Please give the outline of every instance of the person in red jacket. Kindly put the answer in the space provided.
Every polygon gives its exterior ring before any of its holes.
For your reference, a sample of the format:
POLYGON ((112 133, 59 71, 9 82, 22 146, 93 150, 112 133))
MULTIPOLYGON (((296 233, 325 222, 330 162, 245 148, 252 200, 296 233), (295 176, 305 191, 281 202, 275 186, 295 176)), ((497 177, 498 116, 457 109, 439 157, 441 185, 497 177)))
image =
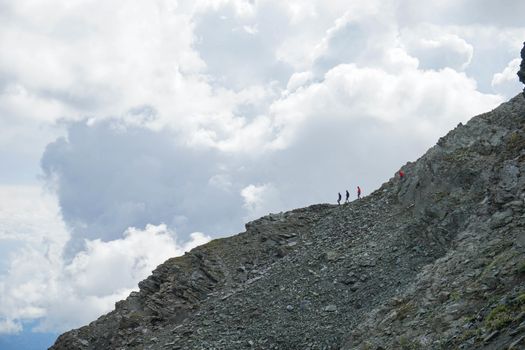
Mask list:
POLYGON ((357 196, 359 200, 361 197, 361 189, 358 185, 357 188, 357 196))
POLYGON ((405 175, 405 174, 402 169, 401 171, 400 169, 399 174, 400 180, 403 180, 405 175))

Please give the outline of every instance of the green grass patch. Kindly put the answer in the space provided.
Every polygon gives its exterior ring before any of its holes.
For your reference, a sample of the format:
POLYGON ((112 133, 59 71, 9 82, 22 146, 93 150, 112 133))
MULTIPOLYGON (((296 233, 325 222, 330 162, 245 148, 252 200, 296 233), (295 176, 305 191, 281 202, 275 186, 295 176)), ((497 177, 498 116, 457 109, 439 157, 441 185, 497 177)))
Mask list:
POLYGON ((448 197, 450 194, 449 192, 441 191, 442 192, 438 192, 434 193, 433 197, 435 202, 438 202, 448 197))
POLYGON ((400 349, 407 350, 417 350, 422 349, 422 347, 420 343, 414 340, 410 340, 408 337, 404 336, 400 336, 397 340, 400 349))
POLYGON ((463 332, 459 337, 460 342, 463 342, 471 338, 478 338, 482 333, 480 328, 477 328, 473 329, 469 329, 463 332))
POLYGON ((450 295, 450 299, 454 301, 459 301, 461 298, 461 293, 458 291, 453 291, 450 295))
POLYGON ((519 152, 523 149, 525 148, 525 138, 522 133, 518 132, 513 132, 510 136, 508 140, 506 145, 508 150, 514 153, 518 153, 519 152))
POLYGON ((470 149, 466 147, 461 148, 457 149, 453 152, 448 154, 444 157, 446 161, 452 162, 456 163, 465 161, 470 159, 471 157, 470 153, 470 149))
POLYGON ((488 315, 485 320, 485 325, 488 329, 493 330, 498 330, 504 327, 513 321, 512 313, 508 306, 504 305, 498 305, 490 311, 488 315))
POLYGON ((406 303, 400 306, 396 309, 397 313, 397 319, 402 320, 406 318, 409 314, 415 310, 415 306, 409 302, 406 303))
POLYGON ((525 262, 524 262, 519 265, 517 270, 519 274, 525 274, 525 262))

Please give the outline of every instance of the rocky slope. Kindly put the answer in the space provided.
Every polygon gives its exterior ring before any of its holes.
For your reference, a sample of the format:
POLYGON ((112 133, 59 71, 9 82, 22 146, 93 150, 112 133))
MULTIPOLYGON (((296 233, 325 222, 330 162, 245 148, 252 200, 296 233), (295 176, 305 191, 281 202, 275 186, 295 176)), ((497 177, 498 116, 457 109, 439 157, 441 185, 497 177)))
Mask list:
POLYGON ((247 224, 246 231, 230 238, 218 239, 162 264, 125 300, 117 303, 115 310, 84 327, 63 334, 51 349, 525 349, 525 104, 525 97, 521 94, 491 112, 475 117, 465 125, 459 125, 417 161, 403 166, 406 177, 402 180, 394 177, 369 196, 346 205, 319 205, 264 217, 247 224))

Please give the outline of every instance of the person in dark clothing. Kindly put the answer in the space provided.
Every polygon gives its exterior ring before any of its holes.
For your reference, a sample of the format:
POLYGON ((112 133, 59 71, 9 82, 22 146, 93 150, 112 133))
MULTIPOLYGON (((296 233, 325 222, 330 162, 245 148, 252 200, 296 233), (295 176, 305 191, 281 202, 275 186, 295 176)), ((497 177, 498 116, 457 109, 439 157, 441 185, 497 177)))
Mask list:
MULTIPOLYGON (((522 61, 520 65, 520 69, 517 73, 520 82, 524 84, 525 84, 525 43, 524 41, 524 46, 521 51, 521 55, 522 61)), ((524 90, 523 94, 525 97, 525 87, 524 90)))
POLYGON ((337 201, 339 206, 340 204, 340 200, 341 202, 342 197, 340 193, 338 193, 338 200, 337 201))
POLYGON ((349 193, 347 189, 346 192, 346 196, 345 203, 348 203, 349 201, 349 193))
POLYGON ((361 189, 358 185, 357 188, 357 196, 359 200, 361 197, 361 189))

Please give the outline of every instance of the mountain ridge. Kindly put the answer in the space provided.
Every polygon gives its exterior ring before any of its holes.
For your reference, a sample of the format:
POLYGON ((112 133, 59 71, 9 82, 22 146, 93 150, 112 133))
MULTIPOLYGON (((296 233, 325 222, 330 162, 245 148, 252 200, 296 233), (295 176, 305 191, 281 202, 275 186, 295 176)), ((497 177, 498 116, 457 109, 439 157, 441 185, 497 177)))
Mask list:
POLYGON ((214 240, 180 257, 170 259, 155 269, 126 300, 117 302, 115 310, 84 327, 62 334, 51 349, 411 349, 518 349, 525 344, 525 192, 525 98, 521 93, 494 110, 472 118, 466 125, 458 125, 416 161, 403 165, 404 179, 393 177, 368 196, 344 205, 319 204, 278 214, 271 214, 246 224, 246 231, 234 236, 214 240))

